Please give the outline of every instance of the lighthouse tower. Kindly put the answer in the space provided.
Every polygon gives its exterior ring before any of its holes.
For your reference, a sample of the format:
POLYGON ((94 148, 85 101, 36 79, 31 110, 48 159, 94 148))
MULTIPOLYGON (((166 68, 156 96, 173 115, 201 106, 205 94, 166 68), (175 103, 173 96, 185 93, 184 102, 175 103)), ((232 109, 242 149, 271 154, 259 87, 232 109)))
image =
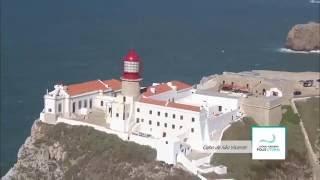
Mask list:
POLYGON ((140 76, 140 66, 141 60, 138 54, 134 50, 130 50, 127 54, 123 59, 123 73, 121 77, 122 83, 121 94, 117 95, 115 101, 113 101, 111 107, 112 111, 109 115, 111 118, 110 128, 117 131, 124 132, 129 132, 133 128, 134 122, 133 113, 134 115, 134 103, 137 98, 140 94, 140 82, 142 79, 140 76))
POLYGON ((123 65, 123 74, 121 78, 122 82, 122 95, 131 97, 135 98, 139 96, 140 94, 140 82, 142 79, 140 75, 141 65, 141 60, 139 56, 134 49, 131 49, 123 59, 124 64, 123 65))

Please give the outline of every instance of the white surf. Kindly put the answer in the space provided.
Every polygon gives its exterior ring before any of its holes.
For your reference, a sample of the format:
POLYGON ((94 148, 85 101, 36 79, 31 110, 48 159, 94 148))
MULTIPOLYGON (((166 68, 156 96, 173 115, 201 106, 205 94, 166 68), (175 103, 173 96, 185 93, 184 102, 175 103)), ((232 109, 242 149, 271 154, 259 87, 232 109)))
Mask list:
POLYGON ((277 50, 280 52, 285 53, 289 53, 304 54, 320 54, 320 50, 305 51, 297 51, 285 48, 281 48, 277 50))

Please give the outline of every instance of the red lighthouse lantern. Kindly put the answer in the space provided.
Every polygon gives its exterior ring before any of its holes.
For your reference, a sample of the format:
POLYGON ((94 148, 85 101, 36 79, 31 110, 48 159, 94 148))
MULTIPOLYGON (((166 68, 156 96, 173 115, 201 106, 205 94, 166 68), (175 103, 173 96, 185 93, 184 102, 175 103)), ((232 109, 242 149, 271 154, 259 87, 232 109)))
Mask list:
POLYGON ((123 67, 123 74, 121 78, 122 80, 131 81, 139 81, 142 79, 140 75, 141 63, 140 65, 141 61, 139 60, 141 60, 139 56, 134 49, 131 49, 123 59, 124 62, 123 67))

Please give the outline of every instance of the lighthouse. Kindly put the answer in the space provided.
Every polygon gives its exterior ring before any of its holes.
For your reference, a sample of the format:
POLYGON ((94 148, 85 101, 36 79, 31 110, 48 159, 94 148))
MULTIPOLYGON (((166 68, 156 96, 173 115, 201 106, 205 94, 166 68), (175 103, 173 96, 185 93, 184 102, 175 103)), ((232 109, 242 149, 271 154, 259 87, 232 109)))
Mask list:
POLYGON ((135 98, 139 96, 140 94, 140 82, 142 79, 140 75, 141 67, 141 61, 140 57, 134 49, 132 49, 124 56, 123 61, 123 73, 121 78, 122 82, 122 89, 121 91, 123 96, 127 96, 135 98))

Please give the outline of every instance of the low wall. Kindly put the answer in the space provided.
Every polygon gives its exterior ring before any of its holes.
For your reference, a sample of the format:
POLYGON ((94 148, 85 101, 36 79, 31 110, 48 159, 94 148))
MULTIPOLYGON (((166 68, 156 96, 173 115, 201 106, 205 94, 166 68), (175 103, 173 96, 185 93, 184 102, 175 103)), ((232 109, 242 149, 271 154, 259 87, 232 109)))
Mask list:
POLYGON ((151 147, 155 149, 157 149, 157 142, 159 141, 158 139, 148 138, 136 135, 131 134, 130 137, 130 139, 129 140, 137 143, 142 145, 146 145, 151 147))

